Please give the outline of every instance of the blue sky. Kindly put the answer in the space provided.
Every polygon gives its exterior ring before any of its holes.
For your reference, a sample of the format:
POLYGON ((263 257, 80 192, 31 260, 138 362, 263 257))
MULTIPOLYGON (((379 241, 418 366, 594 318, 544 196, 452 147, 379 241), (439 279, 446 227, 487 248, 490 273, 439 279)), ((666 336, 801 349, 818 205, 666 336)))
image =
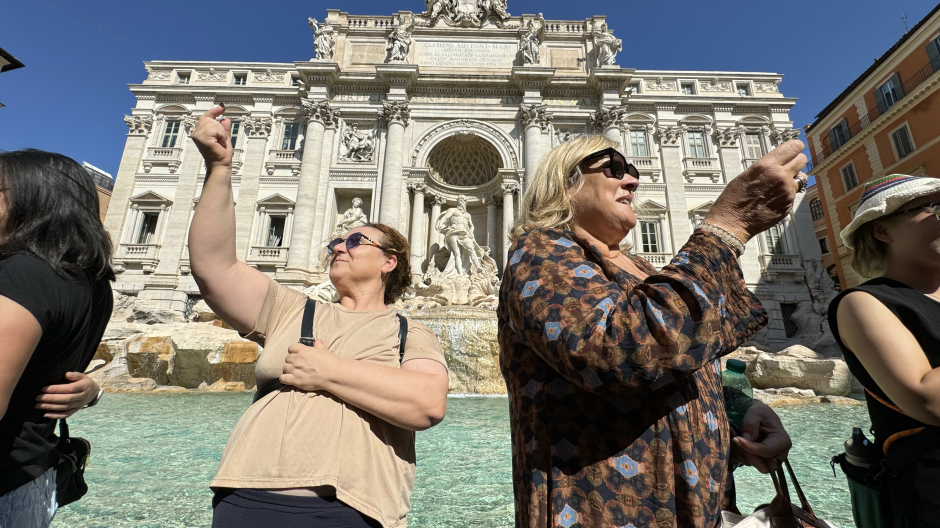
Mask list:
MULTIPOLYGON (((188 60, 286 62, 310 59, 313 44, 306 17, 324 18, 327 8, 339 8, 354 14, 383 15, 401 10, 424 11, 423 0, 331 0, 327 3, 295 0, 206 2, 197 0, 162 0, 158 3, 127 0, 6 0, 0 18, 0 46, 23 62, 27 67, 0 75, 0 125, 0 148, 7 150, 32 147, 59 152, 116 174, 128 130, 122 119, 135 104, 126 84, 142 82, 146 75, 142 62, 148 60, 188 60)), ((868 0, 710 1, 673 0, 669 2, 597 0, 593 2, 509 0, 508 9, 512 15, 541 12, 549 19, 579 19, 604 14, 625 48, 616 58, 620 66, 647 69, 758 71, 784 73, 783 94, 800 99, 790 115, 798 128, 807 123, 904 33, 903 14, 911 27, 936 5, 929 0, 897 0, 890 2, 868 0)))

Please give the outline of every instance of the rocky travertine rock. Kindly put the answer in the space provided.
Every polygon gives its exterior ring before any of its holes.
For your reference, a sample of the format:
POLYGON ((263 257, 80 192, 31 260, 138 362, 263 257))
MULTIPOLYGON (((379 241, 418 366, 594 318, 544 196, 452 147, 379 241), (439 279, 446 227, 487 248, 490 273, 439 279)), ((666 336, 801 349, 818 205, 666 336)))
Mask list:
POLYGON ((93 357, 93 361, 98 360, 102 360, 106 364, 111 362, 114 356, 109 347, 107 343, 103 341, 99 344, 93 357))
POLYGON ((823 357, 807 347, 799 345, 794 345, 782 350, 775 355, 780 356, 807 359, 823 359, 823 357))
POLYGON ((154 387, 153 392, 174 393, 183 393, 188 392, 187 388, 179 386, 159 386, 155 388, 154 387))
POLYGON ((122 379, 110 381, 105 389, 109 392, 142 392, 153 391, 158 385, 153 379, 147 378, 139 378, 127 377, 122 379))
POLYGON ((254 372, 256 363, 260 353, 260 348, 256 343, 248 341, 232 341, 208 355, 209 371, 209 380, 214 383, 218 381, 242 382, 248 388, 254 388, 256 384, 254 372))
POLYGON ((146 324, 157 324, 178 323, 185 322, 182 314, 177 311, 157 307, 152 301, 146 300, 138 300, 133 303, 131 314, 126 318, 127 322, 134 322, 146 324))
POLYGON ((204 300, 199 300, 192 308, 188 319, 192 322, 199 322, 210 323, 216 321, 221 322, 221 319, 212 311, 204 300))
POLYGON ((748 365, 746 374, 753 387, 759 389, 789 387, 811 389, 818 394, 824 395, 847 396, 852 392, 854 379, 844 361, 837 359, 829 359, 819 360, 762 353, 748 365))
POLYGON ((159 385, 168 385, 168 372, 172 369, 171 363, 175 358, 175 350, 171 337, 159 336, 140 336, 129 339, 125 343, 127 368, 130 375, 137 378, 149 378, 153 380, 159 385))
POLYGON ((182 386, 188 388, 195 388, 205 381, 211 382, 210 367, 208 356, 222 349, 226 343, 234 339, 240 339, 234 330, 227 330, 213 325, 197 324, 182 325, 179 331, 172 334, 172 340, 175 351, 175 360, 168 374, 170 384, 182 386))

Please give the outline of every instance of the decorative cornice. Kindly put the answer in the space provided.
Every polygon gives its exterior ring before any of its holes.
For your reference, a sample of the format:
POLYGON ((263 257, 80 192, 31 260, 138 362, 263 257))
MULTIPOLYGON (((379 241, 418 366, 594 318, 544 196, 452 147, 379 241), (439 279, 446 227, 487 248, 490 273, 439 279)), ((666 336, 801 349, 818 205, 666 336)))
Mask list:
POLYGON ((260 117, 256 118, 252 117, 246 117, 243 122, 243 129, 245 130, 248 137, 268 137, 272 129, 273 121, 270 117, 260 117))
POLYGON ((546 105, 520 105, 519 116, 524 129, 533 126, 537 126, 542 130, 547 130, 553 118, 550 112, 547 112, 546 105))
POLYGON ((271 94, 252 94, 251 98, 252 97, 255 104, 272 103, 274 102, 275 96, 271 94))
POLYGON ((314 101, 307 99, 302 99, 301 102, 303 108, 304 118, 307 123, 311 120, 319 122, 327 126, 332 126, 338 123, 340 113, 338 110, 334 110, 328 100, 314 101))
POLYGON ((153 123, 153 117, 150 115, 141 115, 137 116, 131 115, 124 115, 124 123, 130 128, 128 135, 146 135, 151 130, 153 123))
POLYGON ((407 126, 410 120, 410 109, 407 102, 389 101, 384 101, 382 109, 378 111, 378 115, 383 121, 388 128, 392 123, 396 123, 407 126))
POLYGON ((735 103, 712 103, 712 112, 733 112, 735 108, 735 103))

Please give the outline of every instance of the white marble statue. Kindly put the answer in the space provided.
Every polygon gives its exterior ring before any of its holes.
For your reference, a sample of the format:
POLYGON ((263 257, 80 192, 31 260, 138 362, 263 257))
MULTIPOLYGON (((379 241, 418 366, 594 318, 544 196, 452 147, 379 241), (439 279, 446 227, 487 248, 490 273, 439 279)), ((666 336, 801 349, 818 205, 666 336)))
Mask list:
POLYGON ((451 208, 441 215, 434 227, 443 235, 444 245, 451 253, 450 259, 444 269, 445 273, 452 269, 461 275, 471 273, 471 266, 482 269, 480 257, 484 253, 473 237, 474 228, 470 214, 466 210, 467 198, 459 197, 457 208, 451 208))
POLYGON ((540 45, 544 38, 544 32, 545 24, 541 12, 537 19, 529 21, 523 31, 522 29, 519 45, 523 60, 523 65, 538 64, 540 59, 540 45))
POLYGON ((368 219, 361 207, 363 202, 358 196, 352 199, 352 206, 344 212, 342 217, 336 225, 330 237, 337 237, 352 229, 366 225, 368 223, 368 219))
POLYGON ((498 27, 503 27, 504 22, 510 18, 510 14, 508 13, 506 0, 479 0, 478 5, 483 11, 482 21, 491 18, 498 27))
POLYGON ((622 41, 614 36, 608 29, 606 22, 601 25, 599 33, 595 33, 593 38, 597 56, 597 66, 601 66, 614 65, 617 53, 622 50, 622 41))
POLYGON ((314 40, 315 56, 316 60, 333 61, 333 49, 335 41, 333 35, 334 31, 332 27, 326 24, 320 25, 315 18, 308 17, 308 24, 314 31, 314 40))
POLYGON ((370 162, 373 160, 375 148, 375 141, 372 133, 365 133, 360 131, 357 124, 353 124, 346 128, 342 138, 345 152, 342 156, 343 159, 354 161, 370 162))
POLYGON ((432 23, 443 14, 450 14, 453 10, 455 8, 456 0, 425 0, 426 10, 423 14, 431 19, 432 23))
POLYGON ((394 28, 388 37, 386 48, 388 55, 389 62, 403 62, 407 61, 410 47, 412 40, 412 35, 415 25, 414 17, 410 16, 406 20, 402 20, 399 25, 394 28))

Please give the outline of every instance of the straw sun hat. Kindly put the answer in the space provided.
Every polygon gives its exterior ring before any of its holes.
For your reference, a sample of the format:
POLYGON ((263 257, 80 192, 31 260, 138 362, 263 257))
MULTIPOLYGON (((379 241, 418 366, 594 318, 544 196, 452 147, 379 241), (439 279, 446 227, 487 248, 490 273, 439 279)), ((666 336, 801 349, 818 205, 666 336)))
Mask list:
POLYGON ((870 221, 889 215, 911 200, 935 193, 940 191, 940 179, 929 177, 917 177, 899 174, 895 174, 878 179, 867 184, 855 212, 853 220, 841 231, 841 237, 845 245, 850 249, 854 249, 853 235, 858 228, 870 221))

